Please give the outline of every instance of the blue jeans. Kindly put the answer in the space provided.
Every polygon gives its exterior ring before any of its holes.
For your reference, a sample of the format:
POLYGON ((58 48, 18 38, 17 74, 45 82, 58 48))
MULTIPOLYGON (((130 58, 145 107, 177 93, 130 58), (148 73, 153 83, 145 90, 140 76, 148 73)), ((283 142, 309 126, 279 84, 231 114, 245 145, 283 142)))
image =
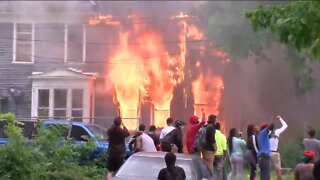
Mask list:
POLYGON ((260 156, 258 160, 260 169, 260 180, 268 180, 272 179, 270 177, 271 163, 270 165, 271 160, 270 162, 270 157, 268 155, 264 154, 260 155, 260 156))

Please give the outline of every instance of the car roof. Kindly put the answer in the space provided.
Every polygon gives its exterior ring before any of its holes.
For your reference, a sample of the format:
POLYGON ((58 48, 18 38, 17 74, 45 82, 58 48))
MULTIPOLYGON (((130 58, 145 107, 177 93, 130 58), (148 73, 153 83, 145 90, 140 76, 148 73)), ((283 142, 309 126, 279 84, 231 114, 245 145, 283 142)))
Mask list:
MULTIPOLYGON (((135 153, 131 156, 144 157, 151 157, 164 158, 167 153, 168 152, 161 152, 157 151, 159 152, 141 152, 135 153)), ((175 154, 177 158, 177 159, 184 160, 193 160, 197 159, 197 156, 193 155, 179 153, 175 153, 175 154)))
MULTIPOLYGON (((70 121, 64 120, 57 120, 45 119, 47 120, 43 120, 42 123, 47 124, 70 124, 70 121)), ((91 125, 91 124, 83 122, 76 121, 72 121, 72 125, 91 125)))

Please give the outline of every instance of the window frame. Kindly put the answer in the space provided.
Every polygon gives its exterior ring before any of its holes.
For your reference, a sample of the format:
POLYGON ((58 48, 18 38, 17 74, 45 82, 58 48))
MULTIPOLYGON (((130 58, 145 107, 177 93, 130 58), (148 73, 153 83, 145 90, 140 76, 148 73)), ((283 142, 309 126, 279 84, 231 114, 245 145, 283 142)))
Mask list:
POLYGON ((35 25, 34 23, 30 23, 18 22, 20 23, 15 22, 13 25, 13 58, 12 63, 17 64, 34 64, 35 62, 35 56, 34 58, 35 50, 35 39, 34 41, 35 35, 35 25), (17 61, 17 45, 19 44, 31 44, 31 48, 30 61, 17 61), (18 27, 17 29, 18 24, 24 24, 31 25, 31 32, 18 32, 18 27), (24 43, 19 42, 18 38, 18 34, 31 34, 31 40, 28 42, 22 42, 24 43))
POLYGON ((64 63, 67 64, 84 64, 86 61, 86 46, 87 36, 86 25, 82 25, 81 29, 82 35, 82 56, 81 61, 68 61, 69 59, 68 47, 69 43, 68 39, 69 37, 69 25, 67 24, 65 24, 64 37, 64 63))
POLYGON ((48 118, 50 115, 50 89, 37 89, 37 97, 38 95, 37 100, 38 98, 37 107, 37 113, 39 117, 39 109, 42 108, 47 108, 48 110, 48 118), (49 94, 48 95, 48 107, 43 107, 45 106, 41 107, 39 106, 40 98, 39 97, 40 93, 38 93, 42 90, 47 90, 49 94))
MULTIPOLYGON (((67 88, 53 88, 53 92, 52 90, 53 94, 52 93, 53 100, 52 115, 55 118, 64 118, 62 117, 64 116, 59 117, 61 116, 55 116, 54 112, 57 110, 58 111, 65 111, 65 115, 64 117, 68 117, 68 102, 69 98, 68 97, 70 93, 69 94, 69 89, 67 88), (55 90, 65 90, 66 92, 66 102, 65 107, 55 107, 55 90)), ((50 97, 50 94, 49 95, 50 97)))

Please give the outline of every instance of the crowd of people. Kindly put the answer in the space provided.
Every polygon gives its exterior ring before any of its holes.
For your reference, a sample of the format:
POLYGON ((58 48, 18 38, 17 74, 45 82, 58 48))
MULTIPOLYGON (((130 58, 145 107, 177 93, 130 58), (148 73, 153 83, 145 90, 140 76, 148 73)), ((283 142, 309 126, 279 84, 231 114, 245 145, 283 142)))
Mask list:
MULTIPOLYGON (((157 128, 153 125, 150 126, 149 133, 145 132, 146 128, 144 124, 139 124, 139 130, 133 134, 129 141, 129 148, 133 153, 140 152, 151 152, 160 151, 167 152, 165 159, 166 167, 159 172, 158 179, 176 179, 178 180, 187 178, 183 169, 175 165, 176 157, 174 153, 185 153, 200 156, 217 179, 222 180, 230 180, 235 177, 239 180, 243 179, 243 166, 245 161, 248 162, 250 170, 250 180, 256 180, 256 171, 260 170, 260 180, 271 180, 271 167, 273 166, 278 180, 282 180, 281 156, 279 150, 279 141, 280 135, 289 127, 281 116, 275 116, 270 123, 261 123, 260 127, 254 124, 247 125, 247 137, 245 141, 241 132, 235 128, 231 128, 227 138, 221 130, 221 125, 217 120, 217 116, 213 115, 208 115, 207 122, 203 112, 200 122, 198 117, 194 115, 190 117, 188 128, 186 131, 186 147, 184 148, 183 138, 184 134, 183 127, 187 124, 183 121, 170 118, 166 120, 167 126, 161 130, 160 134, 156 133, 157 128), (228 158, 231 165, 231 172, 227 175, 225 165, 228 158), (275 128, 276 121, 280 123, 281 127, 275 128)), ((316 133, 314 129, 309 128, 308 133, 308 137, 303 140, 305 149, 303 161, 296 166, 295 171, 295 180, 320 180, 320 162, 319 158, 320 152, 320 141, 314 138, 316 133)), ((129 136, 129 132, 126 127, 122 124, 121 117, 114 118, 114 125, 108 129, 109 141, 107 165, 108 173, 109 178, 118 170, 125 160, 125 138, 129 136)))

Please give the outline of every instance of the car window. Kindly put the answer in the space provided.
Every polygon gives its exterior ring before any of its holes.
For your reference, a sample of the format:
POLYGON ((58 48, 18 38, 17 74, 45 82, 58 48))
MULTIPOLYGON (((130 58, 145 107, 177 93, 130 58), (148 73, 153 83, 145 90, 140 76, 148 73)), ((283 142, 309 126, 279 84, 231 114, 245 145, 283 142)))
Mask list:
POLYGON ((46 127, 46 128, 51 129, 57 130, 60 134, 62 137, 67 138, 69 130, 69 125, 67 124, 48 124, 46 127))
POLYGON ((107 130, 104 128, 100 126, 92 124, 86 126, 89 128, 89 129, 93 134, 97 140, 106 140, 108 139, 107 130))
POLYGON ((89 135, 86 130, 82 127, 81 126, 73 125, 72 128, 70 137, 77 141, 81 141, 81 137, 82 135, 86 135, 89 136, 89 135))
MULTIPOLYGON (((132 156, 132 157, 127 160, 127 161, 121 168, 116 175, 116 176, 123 177, 121 176, 128 177, 141 177, 153 179, 156 179, 161 169, 166 167, 164 160, 164 158, 154 157, 146 157, 132 156)), ((191 169, 193 169, 192 166, 192 161, 190 160, 181 160, 177 159, 177 163, 176 164, 180 167, 184 169, 186 175, 186 179, 196 179, 194 178, 193 178, 191 169)))

